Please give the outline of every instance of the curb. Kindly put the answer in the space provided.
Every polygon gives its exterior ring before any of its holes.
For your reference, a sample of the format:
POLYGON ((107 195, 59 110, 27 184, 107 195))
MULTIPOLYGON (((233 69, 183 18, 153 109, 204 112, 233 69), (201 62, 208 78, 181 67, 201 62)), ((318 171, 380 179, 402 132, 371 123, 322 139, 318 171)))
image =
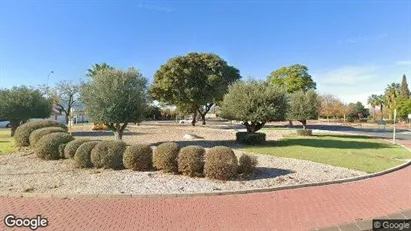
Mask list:
MULTIPOLYGON (((303 188, 324 186, 334 184, 357 182, 358 181, 376 177, 391 173, 398 170, 402 169, 411 165, 411 160, 402 164, 380 172, 361 176, 342 179, 331 181, 285 186, 269 188, 262 188, 237 191, 225 191, 217 192, 197 193, 171 194, 55 194, 51 193, 51 194, 38 193, 0 192, 0 197, 32 198, 48 198, 71 199, 78 199, 83 198, 92 199, 143 199, 155 198, 160 199, 186 197, 216 196, 241 195, 245 194, 262 193, 303 188)), ((397 143, 396 144, 410 151, 411 149, 401 144, 397 143)))

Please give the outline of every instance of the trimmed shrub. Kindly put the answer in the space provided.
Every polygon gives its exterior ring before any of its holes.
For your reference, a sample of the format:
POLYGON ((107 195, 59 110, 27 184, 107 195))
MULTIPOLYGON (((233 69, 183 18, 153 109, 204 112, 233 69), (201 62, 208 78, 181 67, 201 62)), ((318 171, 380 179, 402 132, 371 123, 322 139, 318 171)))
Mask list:
POLYGON ((30 141, 29 140, 30 136, 33 131, 41 128, 50 127, 60 127, 66 130, 67 132, 67 126, 56 121, 50 120, 38 120, 40 121, 35 121, 26 123, 18 127, 15 132, 14 137, 15 141, 15 145, 19 147, 25 147, 30 145, 30 141))
POLYGON ((91 141, 92 140, 86 139, 76 139, 72 141, 68 143, 67 143, 64 149, 64 157, 67 158, 73 158, 76 152, 76 151, 79 147, 81 145, 84 143, 91 141))
POLYGON ((186 175, 192 177, 199 175, 203 172, 204 166, 204 158, 205 150, 203 147, 199 146, 188 146, 181 149, 178 155, 178 170, 184 175, 186 175))
POLYGON ((298 131, 297 129, 297 134, 301 136, 311 136, 312 134, 312 130, 308 129, 299 129, 298 131))
POLYGON ((236 135, 236 140, 238 143, 245 144, 251 144, 249 145, 258 144, 263 144, 266 140, 266 134, 264 133, 258 133, 260 132, 255 133, 241 132, 237 132, 236 135))
POLYGON ((29 137, 29 142, 31 147, 34 148, 37 141, 42 137, 49 134, 57 132, 65 132, 67 131, 63 128, 59 127, 47 127, 43 128, 37 129, 32 132, 31 133, 29 137))
POLYGON ((150 146, 149 145, 141 144, 136 144, 138 145, 133 145, 127 148, 123 156, 123 163, 125 168, 131 169, 135 171, 147 171, 152 169, 153 165, 153 152, 150 146))
POLYGON ((44 136, 38 140, 36 144, 35 151, 36 154, 39 158, 49 160, 54 160, 62 158, 59 152, 59 148, 61 150, 60 146, 61 144, 65 144, 73 140, 74 139, 70 134, 61 132, 56 132, 58 133, 52 133, 44 136))
POLYGON ((254 172, 255 168, 258 163, 257 158, 254 156, 244 154, 239 158, 239 162, 238 173, 242 173, 249 174, 253 172, 254 172))
POLYGON ((228 180, 235 176, 237 172, 238 162, 237 158, 234 153, 230 148, 223 146, 217 146, 212 148, 207 152, 206 156, 205 167, 204 165, 205 176, 211 179, 224 180, 228 180))
POLYGON ((165 172, 177 172, 178 170, 177 157, 178 159, 179 148, 178 144, 173 142, 166 142, 168 143, 163 143, 159 145, 155 151, 153 158, 154 162, 154 165, 157 169, 162 170, 165 172))
POLYGON ((60 158, 64 159, 64 150, 67 144, 65 143, 61 144, 59 146, 59 152, 60 158))
POLYGON ((77 166, 81 168, 89 168, 93 166, 93 165, 91 161, 91 155, 92 149, 100 142, 98 141, 88 141, 90 142, 83 143, 78 147, 75 153, 74 157, 74 161, 75 161, 77 166))
POLYGON ((100 141, 92 150, 91 153, 91 162, 95 167, 100 168, 104 168, 121 169, 123 166, 122 160, 123 158, 123 154, 127 147, 126 143, 122 141, 116 140, 117 141, 111 140, 100 141))

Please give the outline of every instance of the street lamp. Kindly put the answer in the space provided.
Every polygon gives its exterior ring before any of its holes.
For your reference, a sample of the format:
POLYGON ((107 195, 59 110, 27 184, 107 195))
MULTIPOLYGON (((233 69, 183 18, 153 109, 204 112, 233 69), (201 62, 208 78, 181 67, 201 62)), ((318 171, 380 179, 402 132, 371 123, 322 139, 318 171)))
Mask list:
POLYGON ((47 77, 47 82, 46 87, 48 91, 49 82, 49 79, 50 75, 54 73, 54 71, 50 71, 50 72, 47 77))

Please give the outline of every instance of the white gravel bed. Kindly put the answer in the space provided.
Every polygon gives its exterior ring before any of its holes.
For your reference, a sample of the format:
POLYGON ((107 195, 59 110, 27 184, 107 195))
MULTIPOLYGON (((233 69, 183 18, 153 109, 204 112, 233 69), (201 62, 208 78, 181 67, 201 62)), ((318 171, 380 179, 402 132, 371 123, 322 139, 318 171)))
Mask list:
MULTIPOLYGON (((73 160, 65 160, 47 161, 39 159, 33 154, 18 153, 0 156, 0 192, 27 192, 73 194, 164 194, 195 193, 200 193, 222 191, 230 191, 274 187, 307 183, 322 182, 351 177, 365 175, 365 172, 358 171, 302 160, 275 157, 267 155, 256 155, 259 162, 257 174, 247 179, 237 179, 225 182, 213 181, 203 178, 192 178, 180 175, 172 175, 159 172, 139 172, 128 170, 84 169, 75 168, 73 160)), ((241 152, 236 150, 236 155, 241 156, 241 152)))

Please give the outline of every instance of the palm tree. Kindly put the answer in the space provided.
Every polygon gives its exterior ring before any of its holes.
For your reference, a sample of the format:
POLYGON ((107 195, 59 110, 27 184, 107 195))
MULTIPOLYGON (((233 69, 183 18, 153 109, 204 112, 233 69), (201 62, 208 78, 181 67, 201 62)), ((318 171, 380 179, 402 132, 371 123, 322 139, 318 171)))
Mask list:
MULTIPOLYGON (((388 85, 387 86, 385 90, 385 97, 386 105, 387 105, 389 109, 393 110, 393 107, 394 109, 396 103, 396 99, 400 94, 400 84, 396 83, 392 83, 388 85)), ((390 111, 389 119, 391 120, 392 116, 390 111)))
POLYGON ((381 120, 383 120, 383 109, 385 101, 384 100, 384 95, 377 95, 375 101, 376 99, 376 104, 380 106, 381 120))
POLYGON ((373 111, 373 118, 375 121, 376 117, 376 113, 375 109, 378 104, 378 95, 372 94, 372 95, 368 97, 367 103, 372 107, 373 111))
POLYGON ((89 69, 87 69, 87 73, 86 75, 90 77, 91 77, 95 76, 98 72, 108 69, 114 69, 114 68, 105 63, 100 63, 102 64, 97 64, 91 65, 93 66, 89 69))

